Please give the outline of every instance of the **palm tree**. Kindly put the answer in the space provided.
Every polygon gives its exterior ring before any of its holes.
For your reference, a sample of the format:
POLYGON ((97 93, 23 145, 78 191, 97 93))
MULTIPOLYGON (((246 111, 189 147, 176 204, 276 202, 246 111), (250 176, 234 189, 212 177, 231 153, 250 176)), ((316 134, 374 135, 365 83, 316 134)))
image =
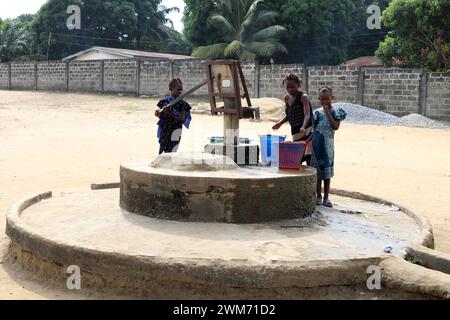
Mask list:
POLYGON ((287 53, 286 47, 280 42, 280 38, 286 31, 285 27, 278 25, 272 25, 273 21, 278 15, 275 11, 260 10, 259 5, 264 1, 260 0, 223 0, 221 5, 223 14, 213 15, 210 21, 224 32, 223 42, 196 48, 193 52, 193 56, 203 58, 215 59, 226 58, 236 58, 246 62, 255 60, 258 57, 265 58, 269 58, 278 52, 287 53))
POLYGON ((161 42, 168 38, 170 34, 170 29, 169 25, 173 27, 173 22, 166 16, 173 12, 179 12, 179 7, 168 7, 161 5, 154 1, 135 0, 134 2, 136 10, 137 21, 136 28, 136 34, 135 36, 137 48, 139 49, 143 48, 142 42, 150 41, 157 42, 161 42), (142 41, 143 38, 147 41, 142 41))

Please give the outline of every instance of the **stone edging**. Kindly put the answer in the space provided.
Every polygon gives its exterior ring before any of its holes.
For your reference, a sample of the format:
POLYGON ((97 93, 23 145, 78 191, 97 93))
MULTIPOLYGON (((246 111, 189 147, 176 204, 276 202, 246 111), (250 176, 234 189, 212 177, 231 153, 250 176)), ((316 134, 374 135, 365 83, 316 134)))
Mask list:
MULTIPOLYGON (((371 265, 379 265, 383 271, 383 283, 389 288, 400 289, 410 292, 430 295, 441 298, 450 298, 450 277, 442 273, 411 264, 398 257, 386 255, 363 259, 331 261, 315 261, 302 263, 274 262, 271 266, 252 265, 243 261, 195 261, 186 259, 168 260, 146 257, 132 257, 127 255, 76 247, 48 240, 36 234, 20 220, 20 214, 34 204, 52 197, 52 191, 25 197, 8 210, 6 232, 16 246, 25 252, 31 252, 47 264, 57 263, 66 266, 74 264, 79 265, 82 270, 92 275, 107 273, 112 280, 121 279, 136 284, 143 279, 147 283, 158 280, 180 283, 190 283, 201 286, 224 286, 245 288, 275 289, 295 287, 300 288, 307 288, 329 286, 361 286, 367 281, 366 269, 371 265), (403 272, 406 268, 410 272, 403 272)), ((422 230, 419 242, 432 247, 433 239, 431 227, 428 221, 412 211, 397 205, 400 209, 417 221, 422 230)), ((391 205, 396 205, 380 199, 358 193, 340 190, 333 190, 332 194, 391 205)), ((421 246, 412 245, 407 252, 426 252, 430 257, 432 252, 446 263, 450 263, 447 256, 421 246)), ((429 267, 433 268, 434 264, 428 263, 429 267)))
POLYGON ((40 259, 65 265, 78 265, 84 271, 92 273, 106 273, 116 277, 128 278, 133 281, 147 277, 154 279, 161 278, 170 281, 190 282, 204 285, 208 284, 248 288, 279 288, 296 286, 302 288, 325 286, 333 286, 360 285, 365 283, 367 266, 378 265, 381 257, 366 258, 362 259, 302 262, 281 262, 274 261, 270 266, 254 265, 245 261, 234 261, 186 259, 163 259, 151 257, 133 257, 123 254, 119 254, 78 247, 46 239, 35 233, 21 221, 20 216, 25 209, 43 200, 51 198, 52 192, 40 193, 20 200, 8 211, 6 233, 14 243, 20 246, 24 251, 31 252, 40 259))
POLYGON ((434 250, 428 248, 423 246, 417 246, 411 245, 406 250, 409 260, 420 265, 429 269, 435 270, 440 272, 445 273, 450 275, 450 255, 434 250))

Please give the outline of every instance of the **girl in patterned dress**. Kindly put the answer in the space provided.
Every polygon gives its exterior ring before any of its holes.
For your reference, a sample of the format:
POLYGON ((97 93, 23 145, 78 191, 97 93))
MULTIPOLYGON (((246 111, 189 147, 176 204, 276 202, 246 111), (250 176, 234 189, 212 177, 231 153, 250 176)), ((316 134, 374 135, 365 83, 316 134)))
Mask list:
POLYGON ((191 116, 190 112, 191 108, 189 104, 183 100, 171 107, 166 106, 179 97, 180 97, 183 91, 183 82, 178 78, 172 80, 169 84, 169 88, 171 95, 161 100, 157 105, 159 109, 155 111, 155 116, 159 118, 158 127, 158 136, 160 147, 159 154, 176 152, 181 140, 182 127, 183 125, 189 130, 191 120, 191 116))
POLYGON ((340 127, 341 120, 345 120, 347 114, 343 109, 332 106, 333 96, 332 88, 327 87, 323 87, 320 91, 319 99, 322 107, 314 112, 314 132, 312 140, 313 148, 311 163, 317 170, 318 179, 317 184, 317 205, 323 205, 327 207, 334 207, 329 198, 331 179, 334 175, 334 134, 340 127), (324 196, 322 202, 322 180, 324 183, 324 196))

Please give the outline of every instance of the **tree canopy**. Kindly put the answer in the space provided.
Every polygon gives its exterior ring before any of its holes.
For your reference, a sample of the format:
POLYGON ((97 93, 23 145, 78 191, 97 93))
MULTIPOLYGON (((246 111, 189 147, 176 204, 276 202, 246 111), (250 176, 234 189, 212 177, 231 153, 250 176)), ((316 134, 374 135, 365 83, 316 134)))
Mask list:
POLYGON ((361 56, 374 55, 379 42, 384 38, 387 30, 369 30, 367 26, 367 20, 369 16, 366 9, 373 4, 378 5, 382 11, 386 7, 390 0, 342 0, 338 1, 330 0, 273 0, 265 2, 267 8, 280 12, 279 23, 288 28, 288 36, 286 43, 289 53, 287 57, 280 57, 283 62, 302 62, 310 65, 325 64, 339 64, 349 59, 361 56))
MULTIPOLYGON (((367 26, 368 13, 366 8, 374 4, 379 6, 381 11, 387 7, 391 0, 270 0, 261 4, 261 9, 275 12, 279 14, 272 23, 286 27, 287 31, 286 36, 281 39, 282 43, 287 49, 287 54, 283 51, 273 54, 272 58, 277 62, 285 62, 294 63, 303 62, 311 65, 320 64, 338 64, 348 59, 368 55, 374 55, 379 43, 383 40, 387 32, 385 28, 369 30, 367 26)), ((225 12, 220 5, 221 1, 207 0, 186 0, 186 7, 183 20, 185 25, 184 34, 189 41, 196 46, 205 46, 217 43, 222 39, 216 32, 227 29, 221 25, 215 25, 211 17, 219 13, 225 12)))
POLYGON ((219 2, 214 0, 185 0, 185 7, 182 21, 184 25, 183 33, 186 39, 191 45, 195 47, 209 45, 215 43, 220 36, 220 30, 211 23, 210 17, 219 13, 219 2))
POLYGON ((450 31, 449 27, 450 15, 450 0, 393 0, 383 14, 382 21, 391 31, 382 43, 381 43, 377 52, 377 56, 388 66, 395 64, 407 67, 423 67, 432 70, 450 70, 450 31))
POLYGON ((0 62, 7 62, 13 60, 30 60, 31 56, 31 50, 30 46, 31 40, 31 36, 30 27, 32 19, 32 15, 22 15, 14 19, 7 19, 3 21, 0 18, 0 62))
POLYGON ((270 58, 275 54, 280 52, 287 53, 287 49, 281 42, 281 38, 286 30, 283 26, 273 24, 274 19, 279 15, 273 11, 260 9, 260 5, 264 1, 258 0, 225 0, 220 3, 220 14, 212 15, 211 22, 221 31, 221 37, 217 40, 222 41, 206 46, 200 46, 193 51, 193 55, 199 57, 205 57, 213 59, 222 58, 235 58, 244 61, 252 61, 257 58, 270 58))
POLYGON ((88 1, 76 0, 48 0, 41 8, 33 20, 32 29, 34 36, 33 44, 37 55, 41 57, 46 57, 49 35, 52 34, 49 51, 49 59, 59 59, 70 54, 94 45, 133 49, 157 49, 161 51, 165 51, 172 37, 177 37, 178 44, 177 49, 184 48, 183 53, 189 53, 189 48, 178 33, 166 24, 171 22, 166 18, 168 13, 179 9, 175 8, 166 8, 161 6, 161 0, 92 0, 88 1), (69 16, 67 9, 69 5, 78 5, 81 10, 81 30, 68 30, 66 23, 69 16))

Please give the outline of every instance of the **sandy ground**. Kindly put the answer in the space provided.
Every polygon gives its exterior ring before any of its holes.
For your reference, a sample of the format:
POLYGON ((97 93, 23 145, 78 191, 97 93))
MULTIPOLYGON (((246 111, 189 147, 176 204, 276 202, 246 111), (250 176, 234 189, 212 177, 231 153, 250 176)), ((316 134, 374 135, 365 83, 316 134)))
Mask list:
MULTIPOLYGON (((0 299, 98 298, 102 295, 87 296, 56 289, 50 285, 44 286, 4 263, 3 255, 9 242, 4 234, 6 209, 18 199, 30 193, 51 190, 56 192, 89 190, 91 183, 117 182, 119 178, 119 164, 125 160, 155 157, 158 147, 156 140, 156 119, 151 115, 155 101, 124 97, 36 92, 16 92, 0 91, 0 231, 0 299)), ((436 249, 450 254, 450 130, 417 129, 396 127, 362 126, 344 123, 336 136, 336 176, 332 183, 333 187, 366 193, 400 203, 427 216, 433 225, 436 238, 436 249)), ((221 135, 222 118, 195 114, 191 130, 184 132, 181 150, 201 150, 209 136, 221 135)), ((256 140, 259 133, 270 133, 271 122, 257 123, 242 120, 242 135, 256 140)), ((289 135, 289 129, 287 125, 279 133, 289 135)))

